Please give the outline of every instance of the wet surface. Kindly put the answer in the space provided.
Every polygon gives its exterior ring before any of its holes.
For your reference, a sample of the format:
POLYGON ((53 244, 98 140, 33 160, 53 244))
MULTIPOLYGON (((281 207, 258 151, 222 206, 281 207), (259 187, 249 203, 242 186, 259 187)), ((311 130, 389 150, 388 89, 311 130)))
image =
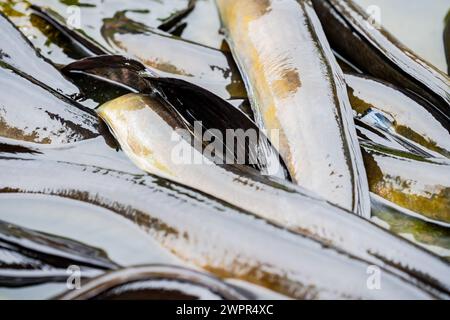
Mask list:
POLYGON ((369 125, 377 127, 389 134, 407 149, 413 152, 417 152, 434 157, 450 157, 450 128, 446 128, 446 122, 439 115, 435 113, 433 108, 410 94, 396 87, 369 77, 359 76, 348 74, 346 78, 349 94, 350 101, 359 119, 369 125))
POLYGON ((354 0, 354 2, 370 12, 375 12, 375 6, 379 7, 379 12, 382 26, 395 36, 398 40, 411 49, 421 57, 429 62, 438 68, 443 72, 447 72, 449 69, 446 58, 446 54, 444 46, 444 30, 446 27, 446 17, 450 11, 450 2, 447 0, 433 0, 432 3, 420 0, 354 0))
POLYGON ((449 162, 429 159, 414 155, 407 152, 400 152, 394 149, 390 150, 381 146, 371 145, 365 145, 363 154, 369 178, 369 187, 371 191, 401 206, 423 215, 434 220, 444 222, 448 224, 450 221, 449 211, 450 205, 450 169, 449 162))
POLYGON ((87 278, 97 276, 106 270, 116 269, 118 266, 110 260, 102 249, 90 247, 73 240, 39 232, 21 227, 4 221, 0 221, 0 286, 8 288, 20 288, 32 286, 45 283, 58 282, 66 282, 67 278, 67 269, 76 265, 84 279, 87 278))
POLYGON ((77 292, 69 291, 56 298, 66 300, 84 299, 105 300, 146 300, 163 299, 186 300, 197 300, 201 299, 208 300, 241 300, 247 298, 233 287, 222 282, 218 279, 206 274, 194 271, 189 269, 167 265, 147 265, 110 272, 102 276, 92 280, 85 284, 83 289, 77 292))
POLYGON ((169 32, 182 38, 188 40, 214 48, 228 51, 223 34, 220 30, 221 26, 220 18, 215 4, 215 0, 197 0, 193 12, 183 19, 169 31, 169 32))
POLYGON ((407 90, 428 101, 447 121, 447 126, 450 126, 450 115, 448 108, 450 101, 450 82, 448 76, 426 61, 422 59, 409 48, 404 46, 387 30, 383 26, 371 24, 371 18, 368 13, 352 1, 336 0, 313 0, 314 6, 332 48, 345 59, 365 73, 393 84, 400 88, 407 90))
POLYGON ((2 14, 0 17, 0 27, 3 33, 2 42, 0 48, 0 57, 2 64, 7 64, 21 71, 26 73, 35 79, 61 93, 67 96, 76 96, 79 92, 75 85, 66 80, 53 65, 44 59, 35 49, 32 45, 8 19, 2 14))
POLYGON ((76 102, 51 89, 43 87, 42 83, 38 83, 14 70, 6 68, 0 68, 0 85, 9 94, 2 94, 0 98, 0 133, 3 137, 45 144, 56 143, 70 143, 95 137, 99 135, 99 127, 97 117, 93 114, 88 113, 83 107, 76 102), (17 99, 20 95, 21 99, 17 99))
MULTIPOLYGON (((174 14, 182 8, 178 8, 184 1, 177 2, 177 7, 172 3, 162 6, 166 9, 161 11, 155 10, 131 9, 133 4, 125 6, 123 2, 117 1, 110 8, 106 9, 100 3, 96 6, 80 7, 81 25, 74 31, 106 52, 123 54, 138 59, 154 71, 164 76, 172 76, 191 81, 212 91, 226 99, 246 98, 245 90, 238 71, 229 53, 224 53, 218 50, 177 37, 163 31, 158 28, 165 19, 161 18, 172 7, 174 14), (186 64, 186 57, 189 57, 190 62, 186 64)), ((33 1, 34 5, 39 5, 56 21, 66 26, 68 19, 67 6, 45 2, 33 1)), ((144 4, 139 3, 138 7, 144 4)))
POLYGON ((27 2, 25 1, 13 1, 9 0, 0 2, 0 7, 2 11, 14 24, 35 47, 39 50, 40 54, 56 64, 63 65, 84 57, 84 54, 75 47, 57 30, 47 23, 43 19, 32 13, 27 2))
POLYGON ((244 76, 250 96, 250 100, 257 124, 269 132, 274 129, 279 136, 278 149, 286 163, 293 181, 301 186, 314 192, 329 201, 365 217, 370 215, 368 195, 364 175, 361 155, 357 146, 356 133, 352 127, 350 106, 343 91, 342 75, 325 38, 311 4, 306 1, 218 1, 218 7, 223 21, 228 42, 244 76), (321 135, 327 135, 327 142, 321 139, 321 135), (314 129, 320 129, 320 134, 314 129))
MULTIPOLYGON (((173 164, 171 157, 173 129, 183 127, 193 131, 192 121, 203 120, 205 128, 256 128, 251 119, 273 123, 285 111, 286 131, 307 125, 311 151, 321 145, 328 155, 339 133, 330 134, 327 127, 303 119, 306 111, 316 118, 324 112, 310 109, 300 112, 282 109, 308 87, 311 94, 299 99, 299 105, 309 105, 325 95, 336 104, 346 104, 347 88, 321 32, 303 49, 298 65, 289 60, 295 50, 284 43, 274 47, 277 37, 270 39, 256 27, 249 33, 260 55, 249 55, 261 81, 269 79, 259 92, 250 92, 250 102, 233 57, 242 50, 232 46, 232 54, 219 30, 221 22, 213 0, 198 0, 195 8, 189 0, 109 1, 107 6, 101 1, 29 1, 44 8, 44 14, 28 8, 27 1, 1 1, 0 29, 6 36, 0 44, 0 229, 0 298, 128 299, 166 299, 323 298, 448 298, 450 294, 449 144, 447 120, 435 105, 372 76, 346 74, 347 87, 354 113, 333 110, 330 115, 348 120, 342 127, 352 127, 354 115, 371 193, 371 222, 362 219, 285 180, 286 173, 274 178, 264 176, 270 154, 281 161, 268 145, 251 146, 260 162, 257 167, 216 165, 208 157, 202 165, 173 164), (375 264, 383 270, 383 291, 366 291, 367 267, 375 264), (67 291, 67 267, 74 264, 81 267, 84 292, 67 291), (172 114, 155 107, 149 97, 126 102, 122 96, 131 92, 158 93, 172 114), (268 91, 283 102, 278 109, 269 105, 264 115, 254 105, 268 91), (150 70, 143 72, 135 61, 94 58, 79 60, 100 53, 118 53, 137 59, 150 70), (302 66, 303 61, 317 61, 321 76, 302 66), (105 103, 110 106, 98 110, 113 132, 115 139, 93 109, 105 103), (74 23, 76 35, 67 31, 67 23, 74 23), (210 93, 180 80, 191 82, 214 93, 210 93), (122 66, 138 68, 127 73, 122 66), (142 80, 157 75, 164 78, 142 80), (280 55, 271 56, 275 48, 280 55), (330 82, 337 86, 329 91, 330 82)), ((383 25, 420 56, 445 71, 443 51, 435 37, 417 36, 398 27, 405 21, 417 19, 417 0, 399 15, 397 5, 375 0, 382 8, 383 25)), ((278 7, 270 1, 259 1, 248 24, 259 24, 277 36, 271 20, 278 7)), ((307 36, 319 23, 308 5, 303 6, 306 18, 297 22, 307 36)), ((440 20, 426 18, 420 32, 435 34, 440 20)), ((346 72, 361 72, 355 61, 342 56, 339 62, 346 72)), ((444 0, 420 17, 443 15, 444 0)), ((239 20, 231 20, 231 27, 241 26, 239 20)), ((184 145, 191 153, 196 151, 191 144, 184 145)), ((249 82, 256 81, 243 72, 249 82)), ((337 158, 326 158, 327 163, 337 158)))
POLYGON ((396 206, 382 199, 373 196, 372 207, 373 221, 378 224, 388 229, 392 232, 401 236, 446 259, 450 262, 450 232, 449 228, 437 225, 435 223, 427 222, 422 219, 413 216, 396 206))
MULTIPOLYGON (((328 281, 323 283, 319 289, 305 287, 301 275, 294 272, 300 266, 295 254, 284 255, 274 259, 271 255, 280 250, 267 250, 267 245, 282 246, 284 251, 291 247, 296 253, 301 247, 305 249, 304 254, 313 255, 302 262, 309 261, 312 269, 302 269, 306 272, 327 272, 318 269, 314 259, 332 259, 331 265, 324 262, 318 264, 325 266, 342 266, 342 273, 350 269, 354 277, 358 275, 358 270, 362 271, 361 276, 365 277, 365 267, 361 268, 359 260, 354 260, 345 255, 336 258, 335 254, 329 255, 327 250, 321 250, 321 245, 312 240, 291 234, 239 210, 198 192, 193 191, 156 177, 138 175, 87 165, 90 161, 86 156, 78 158, 79 164, 70 164, 64 157, 64 151, 54 153, 49 149, 41 155, 7 153, 3 153, 2 167, 6 169, 1 176, 2 192, 44 194, 77 200, 97 205, 128 219, 138 225, 150 235, 152 239, 187 263, 193 263, 221 277, 230 277, 237 278, 267 287, 290 296, 311 298, 319 296, 329 296, 328 281), (249 246, 242 247, 242 239, 234 239, 227 233, 242 229, 241 234, 246 235, 249 246), (267 272, 254 274, 251 270, 267 265, 267 272), (18 172, 16 167, 20 167, 21 180, 14 179, 18 172), (255 245, 264 245, 265 249, 255 249, 255 245), (280 273, 292 275, 288 278, 280 277, 280 273), (65 176, 64 180, 57 178, 63 171, 65 176), (211 242, 210 235, 215 234, 216 241, 211 242), (226 251, 228 257, 226 261, 221 258, 226 251), (282 271, 287 268, 292 271, 286 273, 282 271), (195 223, 200 218, 203 224, 195 223), (256 240, 263 236, 265 240, 256 240), (271 241, 266 240, 271 234, 271 241)), ((373 237, 387 237, 391 240, 377 240, 375 244, 389 243, 389 251, 396 247, 408 256, 412 254, 403 264, 415 264, 413 256, 425 254, 392 237, 375 227, 373 237)), ((415 289, 411 291, 411 287, 398 287, 393 279, 392 286, 386 286, 383 296, 390 292, 395 295, 423 295, 415 289)), ((426 266, 415 265, 414 269, 419 268, 448 268, 439 262, 428 257, 426 266)), ((116 161, 109 164, 103 160, 103 167, 125 168, 126 164, 122 165, 116 161)), ((345 212, 341 219, 359 219, 345 212)), ((386 249, 380 251, 374 247, 371 251, 387 254, 386 259, 390 256, 386 249)), ((342 283, 339 291, 343 290, 349 294, 347 285, 342 283)), ((371 226, 363 224, 367 229, 363 233, 371 232, 371 226)), ((310 218, 317 217, 317 213, 311 212, 310 218)), ((361 250, 356 248, 351 249, 351 243, 346 242, 351 250, 361 250)), ((321 215, 323 220, 328 211, 324 211, 321 215)), ((344 232, 336 238, 341 239, 346 233, 344 232)), ((441 274, 437 270, 429 274, 441 274)), ((93 154, 91 159, 100 159, 93 154)), ((305 198, 300 201, 305 204, 305 198)))

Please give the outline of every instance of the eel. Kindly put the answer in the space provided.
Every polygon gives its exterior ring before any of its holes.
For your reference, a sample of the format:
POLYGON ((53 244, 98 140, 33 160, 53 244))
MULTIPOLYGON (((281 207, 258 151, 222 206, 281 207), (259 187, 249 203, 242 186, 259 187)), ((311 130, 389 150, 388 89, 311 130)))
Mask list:
POLYGON ((0 220, 0 287, 21 287, 50 282, 66 282, 68 276, 66 271, 69 266, 74 265, 79 266, 82 272, 83 278, 89 278, 100 275, 107 270, 113 270, 118 268, 119 266, 108 258, 105 252, 98 248, 94 248, 70 239, 60 237, 32 230, 10 223, 0 220))
MULTIPOLYGON (((250 213, 200 192, 152 175, 139 175, 78 163, 71 163, 72 153, 68 150, 58 150, 59 160, 46 159, 46 148, 39 150, 29 144, 20 150, 0 152, 0 193, 43 194, 72 199, 97 205, 128 219, 138 225, 163 247, 184 261, 206 270, 219 277, 241 279, 270 289, 293 298, 317 299, 336 298, 382 298, 386 299, 413 298, 419 299, 448 297, 448 277, 450 266, 434 256, 349 213, 344 213, 349 220, 358 219, 358 223, 365 227, 364 237, 351 243, 360 247, 369 236, 372 247, 371 254, 380 264, 395 251, 400 250, 393 255, 399 264, 394 269, 386 263, 381 267, 383 284, 380 290, 370 290, 367 286, 367 269, 374 264, 354 257, 348 253, 325 246, 316 240, 288 231, 250 213), (407 260, 414 263, 415 274, 407 275, 407 260), (376 247, 386 243, 386 247, 376 259, 376 247), (375 232, 367 232, 371 227, 375 232), (422 268, 418 268, 417 263, 422 264, 422 268), (236 232, 242 236, 235 237, 236 232)), ((302 197, 300 204, 307 205, 306 198, 302 197)), ((333 218, 340 216, 332 212, 333 218)))
POLYGON ((150 300, 172 299, 195 300, 245 300, 246 296, 231 286, 217 278, 205 273, 185 268, 168 265, 144 265, 146 266, 131 267, 115 271, 109 272, 85 283, 80 290, 72 290, 57 296, 56 299, 64 300, 150 300))
POLYGON ((138 167, 150 173, 185 185, 207 193, 254 214, 292 232, 314 238, 327 246, 336 248, 370 261, 381 259, 390 266, 403 265, 402 270, 416 274, 414 270, 418 270, 428 266, 418 266, 414 258, 404 256, 406 249, 394 249, 396 240, 380 239, 393 236, 382 232, 380 228, 349 212, 327 203, 299 186, 280 179, 257 175, 251 172, 223 166, 215 164, 199 146, 192 145, 193 137, 177 131, 180 125, 180 119, 174 116, 157 96, 130 94, 105 104, 97 110, 118 140, 122 149, 138 167), (407 267, 411 263, 415 267, 407 267), (197 158, 201 161, 193 162, 197 158))
POLYGON ((345 58, 361 70, 367 74, 393 84, 430 102, 435 108, 434 113, 446 119, 445 127, 450 128, 450 77, 429 64, 403 45, 381 26, 375 26, 369 23, 370 19, 363 9, 350 0, 313 0, 314 7, 317 13, 332 47, 345 58))
POLYGON ((366 218, 370 217, 370 200, 365 172, 354 126, 352 112, 345 86, 343 75, 332 53, 310 1, 282 0, 275 1, 267 0, 216 0, 228 43, 243 75, 257 123, 269 132, 273 130, 279 134, 278 150, 286 163, 294 182, 316 193, 329 201, 366 218))
POLYGON ((0 136, 15 139, 47 144, 59 144, 70 143, 98 137, 102 131, 96 114, 73 100, 30 77, 11 66, 3 63, 0 67, 0 86, 2 90, 0 97, 0 136))
POLYGON ((178 38, 164 32, 128 18, 129 11, 123 10, 115 12, 113 16, 104 18, 100 24, 95 23, 95 27, 88 29, 88 36, 74 29, 70 29, 57 13, 46 7, 41 7, 34 5, 30 7, 35 13, 64 34, 87 56, 92 56, 110 54, 118 54, 139 60, 149 68, 154 75, 169 76, 189 81, 203 87, 228 100, 238 100, 246 98, 246 91, 238 70, 230 54, 216 49, 211 48, 178 38), (189 57, 189 63, 186 63, 186 57, 189 57))
POLYGON ((429 110, 433 108, 424 100, 420 100, 416 97, 394 86, 379 80, 366 76, 351 74, 345 74, 346 81, 351 104, 356 113, 356 117, 367 124, 376 126, 388 132, 400 141, 405 139, 409 142, 402 143, 413 152, 416 148, 413 146, 416 144, 422 147, 426 153, 433 157, 443 157, 450 158, 450 128, 444 126, 446 121, 429 110))

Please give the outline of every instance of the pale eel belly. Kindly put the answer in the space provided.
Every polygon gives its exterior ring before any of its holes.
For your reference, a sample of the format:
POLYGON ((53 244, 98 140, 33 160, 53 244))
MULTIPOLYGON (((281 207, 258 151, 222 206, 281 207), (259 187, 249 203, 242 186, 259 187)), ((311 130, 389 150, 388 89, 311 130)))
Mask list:
POLYGON ((277 136, 277 129, 279 138, 278 148, 295 182, 315 192, 326 200, 366 217, 370 214, 369 194, 361 155, 357 142, 350 106, 343 82, 343 75, 328 45, 317 17, 309 1, 283 0, 216 0, 228 42, 244 77, 258 124, 265 128, 269 137, 277 136))

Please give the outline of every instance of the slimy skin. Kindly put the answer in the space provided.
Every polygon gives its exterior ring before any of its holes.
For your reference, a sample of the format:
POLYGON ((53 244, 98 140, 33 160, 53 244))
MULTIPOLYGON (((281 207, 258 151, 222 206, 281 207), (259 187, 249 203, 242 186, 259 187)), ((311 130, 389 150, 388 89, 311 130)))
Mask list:
POLYGON ((123 150, 133 162, 137 166, 150 174, 185 185, 209 195, 240 208, 293 234, 299 234, 318 241, 327 248, 335 248, 357 258, 388 269, 393 273, 416 277, 424 278, 426 282, 432 282, 450 292, 449 264, 393 235, 370 222, 308 194, 304 189, 289 182, 262 178, 248 173, 236 171, 213 163, 186 140, 173 139, 176 129, 181 127, 181 122, 154 95, 129 94, 108 102, 97 109, 99 116, 107 123, 123 150), (182 149, 190 157, 187 162, 174 161, 173 152, 182 149), (202 158, 200 163, 191 162, 198 157, 202 158))
POLYGON ((45 144, 66 144, 93 138, 100 135, 97 117, 83 110, 79 104, 57 92, 51 89, 45 88, 43 84, 26 75, 21 74, 13 69, 0 67, 0 87, 4 90, 0 98, 0 136, 13 139, 45 144))
POLYGON ((268 131, 279 130, 279 151, 284 160, 293 179, 296 183, 316 193, 331 202, 365 217, 370 215, 369 194, 361 155, 357 142, 350 105, 343 81, 343 75, 328 45, 317 17, 309 1, 282 0, 278 1, 266 0, 216 0, 228 41, 246 82, 257 123, 268 131))
POLYGON ((443 157, 450 158, 450 128, 445 128, 445 122, 434 113, 429 111, 432 106, 427 106, 423 100, 414 99, 399 88, 371 77, 350 74, 346 74, 346 79, 351 105, 357 114, 357 118, 369 125, 378 127, 392 135, 401 139, 407 139, 410 143, 426 149, 434 157, 443 157), (379 115, 374 120, 370 113, 379 115), (381 117, 384 120, 376 120, 381 117))
POLYGON ((423 158, 409 153, 383 147, 375 144, 363 143, 363 153, 369 180, 370 191, 402 207, 410 210, 431 220, 443 223, 448 227, 450 222, 450 168, 448 160, 441 159, 423 158))
POLYGON ((448 76, 425 61, 403 45, 382 27, 374 28, 368 21, 368 16, 363 9, 351 0, 313 0, 314 7, 318 15, 332 48, 364 73, 415 93, 428 101, 434 106, 433 112, 446 120, 446 127, 450 127, 450 80, 448 76))
MULTIPOLYGON (((124 217, 146 232, 150 241, 148 249, 154 248, 153 243, 188 265, 209 272, 222 279, 233 278, 270 289, 286 296, 299 299, 413 299, 448 298, 447 290, 433 290, 428 284, 448 286, 449 265, 426 252, 352 214, 344 213, 347 220, 358 220, 352 229, 364 228, 364 238, 356 237, 349 245, 360 245, 370 243, 372 258, 366 255, 370 262, 353 256, 346 251, 336 250, 308 237, 296 234, 211 196, 158 177, 153 175, 132 174, 111 168, 118 166, 115 162, 103 167, 89 164, 92 160, 97 161, 98 157, 90 155, 92 151, 82 157, 74 157, 74 152, 81 149, 57 149, 24 143, 20 149, 6 141, 0 153, 0 164, 4 170, 0 170, 0 192, 7 195, 28 197, 35 196, 62 198, 78 202, 79 206, 87 204, 102 208, 103 213, 125 224, 124 217), (382 271, 382 287, 378 290, 370 290, 367 286, 367 270, 374 262, 382 271), (412 270, 416 276, 423 276, 425 281, 416 282, 418 277, 405 275, 406 270, 412 270), (394 265, 387 264, 393 251, 397 251, 394 265), (382 245, 386 250, 378 250, 382 245), (402 266, 397 269, 390 266, 402 266), (443 281, 435 282, 438 278, 443 281)), ((339 226, 340 213, 328 216, 316 212, 312 217, 320 217, 323 221, 335 216, 335 227, 339 226)), ((310 206, 305 196, 297 205, 310 206)), ((343 237, 352 233, 347 231, 343 237)))

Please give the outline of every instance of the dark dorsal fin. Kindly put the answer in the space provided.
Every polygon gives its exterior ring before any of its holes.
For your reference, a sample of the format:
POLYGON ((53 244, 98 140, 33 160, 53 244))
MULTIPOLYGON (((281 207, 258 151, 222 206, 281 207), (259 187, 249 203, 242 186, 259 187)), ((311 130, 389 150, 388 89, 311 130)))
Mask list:
POLYGON ((222 161, 238 166, 247 165, 263 173, 283 178, 288 178, 286 167, 278 153, 258 126, 241 111, 230 104, 226 101, 205 89, 183 80, 171 78, 164 78, 158 77, 147 70, 140 62, 117 55, 106 55, 88 58, 69 64, 61 70, 68 76, 72 73, 82 73, 129 88, 135 92, 144 93, 156 93, 160 95, 167 108, 173 108, 172 112, 179 114, 190 132, 195 133, 195 123, 200 124, 203 129, 200 136, 195 138, 200 139, 206 130, 216 139, 223 141, 229 132, 233 134, 233 141, 227 139, 225 147, 228 152, 227 162, 222 156, 222 161), (221 135, 215 134, 216 130, 220 131, 221 135), (273 168, 277 168, 275 173, 273 168))

